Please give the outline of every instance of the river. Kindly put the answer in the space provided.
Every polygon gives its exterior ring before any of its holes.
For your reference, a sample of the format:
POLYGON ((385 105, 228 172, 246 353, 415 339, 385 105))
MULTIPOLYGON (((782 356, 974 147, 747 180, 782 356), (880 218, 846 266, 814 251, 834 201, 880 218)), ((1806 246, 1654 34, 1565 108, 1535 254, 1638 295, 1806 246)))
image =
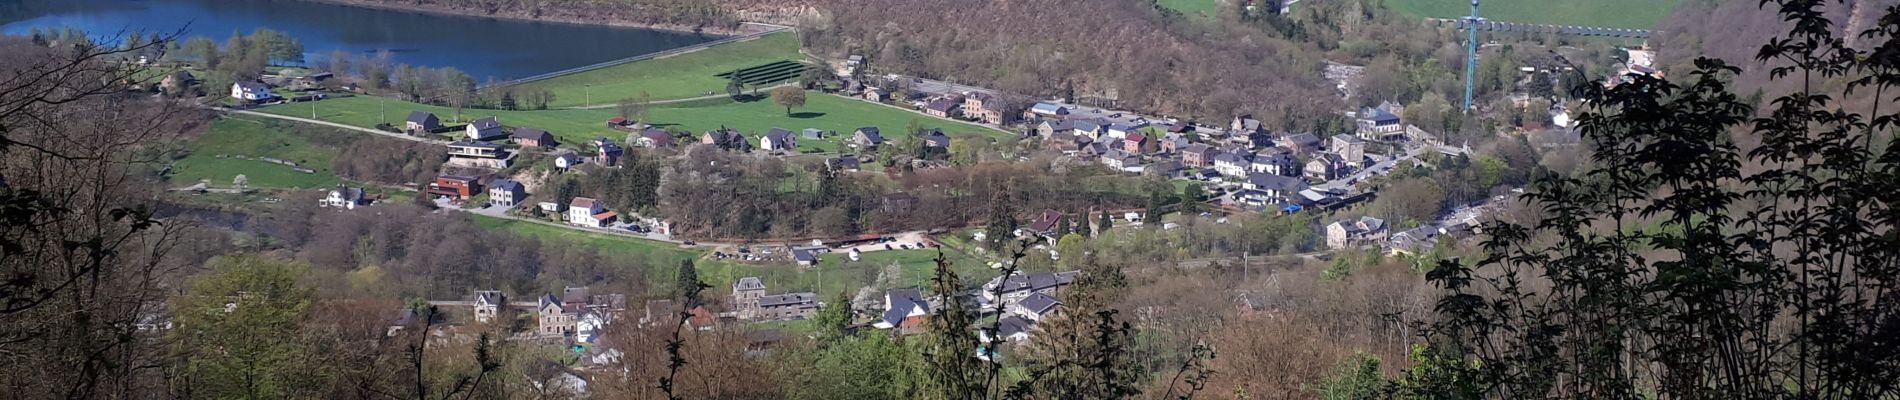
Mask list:
POLYGON ((222 43, 235 32, 250 32, 259 27, 282 31, 303 42, 308 60, 326 59, 335 49, 364 55, 388 50, 394 62, 422 66, 458 68, 479 79, 511 79, 716 40, 719 36, 669 31, 397 11, 291 0, 0 0, 0 32, 22 36, 34 28, 77 27, 94 36, 109 35, 126 29, 166 33, 188 28, 187 36, 208 36, 222 43))

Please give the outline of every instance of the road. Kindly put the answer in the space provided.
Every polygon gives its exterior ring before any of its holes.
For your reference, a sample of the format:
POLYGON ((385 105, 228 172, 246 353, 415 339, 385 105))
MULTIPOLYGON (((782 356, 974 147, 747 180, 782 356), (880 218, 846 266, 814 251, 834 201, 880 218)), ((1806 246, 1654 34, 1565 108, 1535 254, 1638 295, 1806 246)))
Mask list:
POLYGON ((425 138, 361 127, 306 118, 295 117, 245 110, 241 110, 222 107, 212 107, 213 109, 225 112, 306 123, 326 126, 378 135, 410 141, 447 145, 448 141, 425 138))
POLYGON ((1349 191, 1353 185, 1364 180, 1375 173, 1382 175, 1388 172, 1400 161, 1416 158, 1421 155, 1428 149, 1432 149, 1444 154, 1451 155, 1463 154, 1464 149, 1442 145, 1430 145, 1428 146, 1413 146, 1399 157, 1380 161, 1366 168, 1362 168, 1350 175, 1312 186, 1315 191, 1329 191, 1334 190, 1349 191))

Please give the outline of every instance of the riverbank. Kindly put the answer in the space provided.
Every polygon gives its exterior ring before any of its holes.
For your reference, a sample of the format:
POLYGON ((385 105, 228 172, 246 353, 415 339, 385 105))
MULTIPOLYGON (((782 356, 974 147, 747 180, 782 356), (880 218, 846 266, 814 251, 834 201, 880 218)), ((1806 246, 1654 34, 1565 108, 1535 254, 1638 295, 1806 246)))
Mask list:
POLYGON ((523 9, 516 6, 498 6, 492 10, 479 7, 440 3, 418 4, 385 0, 301 0, 311 2, 365 8, 448 15, 480 17, 529 21, 608 26, 659 30, 688 33, 732 36, 762 32, 773 28, 772 26, 747 23, 734 14, 729 21, 714 22, 705 24, 691 24, 648 22, 638 21, 643 17, 606 6, 594 6, 583 12, 582 7, 553 9, 547 8, 523 9))

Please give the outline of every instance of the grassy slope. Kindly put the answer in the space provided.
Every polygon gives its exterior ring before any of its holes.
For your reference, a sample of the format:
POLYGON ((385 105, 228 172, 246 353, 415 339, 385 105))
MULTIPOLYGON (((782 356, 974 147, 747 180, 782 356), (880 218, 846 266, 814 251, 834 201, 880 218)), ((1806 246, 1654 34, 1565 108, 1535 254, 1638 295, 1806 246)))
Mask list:
POLYGON ((580 106, 589 96, 594 104, 608 103, 620 98, 632 97, 644 90, 655 100, 687 98, 701 96, 707 91, 723 94, 728 81, 714 74, 784 60, 801 60, 799 37, 792 33, 776 33, 745 42, 729 43, 667 58, 647 60, 535 82, 529 85, 554 91, 556 98, 551 107, 565 107, 580 106))
POLYGON ((177 186, 191 185, 202 179, 208 179, 214 187, 229 187, 237 174, 245 174, 252 187, 295 188, 314 188, 332 186, 339 181, 330 170, 336 151, 312 145, 303 138, 287 133, 288 126, 284 123, 262 121, 256 118, 223 118, 213 123, 204 135, 188 145, 189 155, 175 163, 171 180, 177 186), (255 157, 271 157, 293 162, 317 172, 310 174, 295 171, 291 167, 262 161, 216 157, 221 154, 255 157))
MULTIPOLYGON (((1514 22, 1647 29, 1652 28, 1674 9, 1681 0, 1486 0, 1481 5, 1481 15, 1492 20, 1514 22)), ((1456 18, 1470 15, 1469 2, 1465 0, 1387 0, 1386 5, 1401 13, 1438 18, 1456 18)))
MULTIPOLYGON (((1006 133, 970 124, 946 121, 899 109, 836 96, 811 93, 805 107, 794 110, 795 117, 787 115, 784 109, 767 100, 739 103, 724 100, 699 102, 677 106, 657 105, 649 112, 657 125, 682 127, 694 132, 702 132, 723 126, 737 128, 753 134, 747 135, 756 141, 757 135, 775 126, 795 131, 807 128, 834 130, 842 133, 821 143, 801 142, 801 146, 833 151, 856 127, 879 126, 890 139, 906 136, 900 132, 912 120, 919 120, 927 127, 943 128, 950 133, 978 133, 1002 138, 1006 133)), ((616 115, 612 109, 584 110, 565 109, 534 111, 464 110, 464 119, 495 115, 503 124, 512 127, 534 127, 548 130, 569 146, 581 144, 597 136, 606 136, 617 141, 625 139, 626 133, 604 127, 604 122, 616 115)), ((377 97, 357 96, 318 101, 318 119, 363 127, 373 127, 380 122, 377 97)), ((384 99, 389 122, 398 123, 412 110, 430 111, 447 120, 454 113, 448 108, 384 99)), ((308 102, 260 108, 256 111, 309 118, 308 102)))
POLYGON ((1163 7, 1169 8, 1189 16, 1195 16, 1214 17, 1217 12, 1216 5, 1217 0, 1158 0, 1158 3, 1163 7))
MULTIPOLYGON (((605 234, 584 232, 544 225, 475 215, 471 215, 477 225, 543 239, 584 245, 599 250, 604 256, 641 258, 656 269, 644 272, 650 286, 657 288, 671 287, 679 260, 693 258, 701 280, 715 287, 715 292, 721 293, 740 277, 753 276, 761 277, 773 293, 796 291, 812 291, 820 293, 827 299, 841 291, 855 294, 855 290, 874 281, 878 273, 893 262, 899 263, 902 271, 901 281, 908 285, 920 285, 927 282, 933 269, 934 250, 903 250, 866 253, 862 262, 848 262, 842 253, 824 255, 822 264, 816 269, 802 271, 788 264, 757 265, 726 262, 703 258, 707 253, 702 250, 677 247, 667 243, 605 234)), ((978 270, 986 268, 979 262, 950 253, 960 274, 986 279, 978 270)))

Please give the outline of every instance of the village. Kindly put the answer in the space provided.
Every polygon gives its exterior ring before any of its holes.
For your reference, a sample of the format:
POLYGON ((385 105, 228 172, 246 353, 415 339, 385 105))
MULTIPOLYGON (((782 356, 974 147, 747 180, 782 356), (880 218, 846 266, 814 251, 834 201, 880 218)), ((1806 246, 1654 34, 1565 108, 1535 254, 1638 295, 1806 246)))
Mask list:
MULTIPOLYGON (((1247 114, 1211 124, 1044 100, 1033 102, 1013 101, 986 89, 891 75, 880 78, 840 79, 837 95, 908 109, 931 118, 961 120, 1015 133, 1072 166, 1096 166, 1119 174, 1157 177, 1197 187, 1206 211, 1197 217, 1226 221, 1229 215, 1323 213, 1370 201, 1380 195, 1374 179, 1423 156, 1465 156, 1472 151, 1468 144, 1445 143, 1429 131, 1403 121, 1404 105, 1392 103, 1342 112, 1352 124, 1349 131, 1325 134, 1273 130, 1247 114), (909 86, 900 97, 875 85, 909 86)), ((786 126, 755 133, 723 128, 693 134, 617 116, 599 123, 625 135, 568 143, 546 129, 514 125, 490 115, 452 126, 431 111, 410 111, 400 125, 378 126, 387 133, 430 138, 448 151, 443 174, 421 190, 443 209, 560 225, 568 229, 633 237, 679 246, 712 248, 714 259, 806 269, 831 256, 859 260, 865 252, 940 248, 936 235, 968 235, 972 241, 1023 240, 1055 256, 1055 241, 1078 228, 1106 229, 1111 218, 1126 227, 1155 222, 1174 230, 1175 222, 1146 221, 1142 212, 1111 212, 1071 215, 1055 210, 1028 210, 1011 238, 988 238, 981 232, 939 230, 767 243, 703 243, 675 238, 668 220, 607 208, 603 201, 583 196, 560 201, 497 172, 513 167, 523 153, 543 155, 554 171, 617 167, 636 149, 664 154, 697 145, 767 157, 822 157, 824 171, 835 174, 891 174, 949 166, 953 138, 939 127, 901 133, 921 142, 921 154, 892 159, 877 150, 898 145, 886 135, 900 126, 864 126, 848 132, 786 126), (834 151, 813 152, 800 144, 827 140, 843 144, 834 151)), ((582 345, 584 365, 603 364, 619 355, 619 350, 598 346, 599 333, 607 324, 678 324, 694 330, 737 329, 746 325, 810 319, 827 306, 816 292, 774 292, 761 277, 742 277, 725 283, 731 295, 683 310, 675 299, 655 299, 630 310, 626 295, 590 293, 588 287, 569 287, 558 293, 510 293, 478 288, 466 299, 429 301, 447 311, 449 325, 525 318, 534 328, 517 333, 513 339, 582 345)), ((985 331, 982 340, 1026 341, 1039 322, 1061 311, 1064 287, 1074 282, 1079 271, 1023 273, 990 277, 981 287, 950 297, 928 295, 924 287, 891 288, 851 305, 850 328, 887 330, 900 335, 926 332, 931 312, 950 300, 974 306, 995 322, 995 338, 985 331)), ((1500 195, 1471 204, 1452 205, 1437 218, 1394 232, 1393 223, 1367 215, 1323 222, 1317 234, 1327 251, 1348 251, 1367 248, 1397 256, 1420 254, 1473 235, 1507 197, 1500 195)), ((255 104, 313 100, 276 98, 268 84, 241 82, 233 85, 231 98, 255 104)), ((1575 137, 1574 125, 1560 103, 1551 105, 1548 119, 1517 127, 1575 137)), ((363 188, 339 186, 320 201, 323 206, 351 210, 370 205, 363 188)), ((776 329, 749 328, 752 346, 765 349, 785 334, 776 329)), ((914 197, 897 192, 881 198, 885 210, 914 208, 914 197)), ((1654 73, 1648 53, 1634 50, 1625 71, 1654 73)), ((839 76, 853 76, 863 59, 857 55, 840 64, 839 76)), ((391 327, 392 333, 415 318, 416 309, 403 309, 391 327)), ((1338 79, 1343 92, 1350 87, 1351 67, 1341 66, 1338 79)))

